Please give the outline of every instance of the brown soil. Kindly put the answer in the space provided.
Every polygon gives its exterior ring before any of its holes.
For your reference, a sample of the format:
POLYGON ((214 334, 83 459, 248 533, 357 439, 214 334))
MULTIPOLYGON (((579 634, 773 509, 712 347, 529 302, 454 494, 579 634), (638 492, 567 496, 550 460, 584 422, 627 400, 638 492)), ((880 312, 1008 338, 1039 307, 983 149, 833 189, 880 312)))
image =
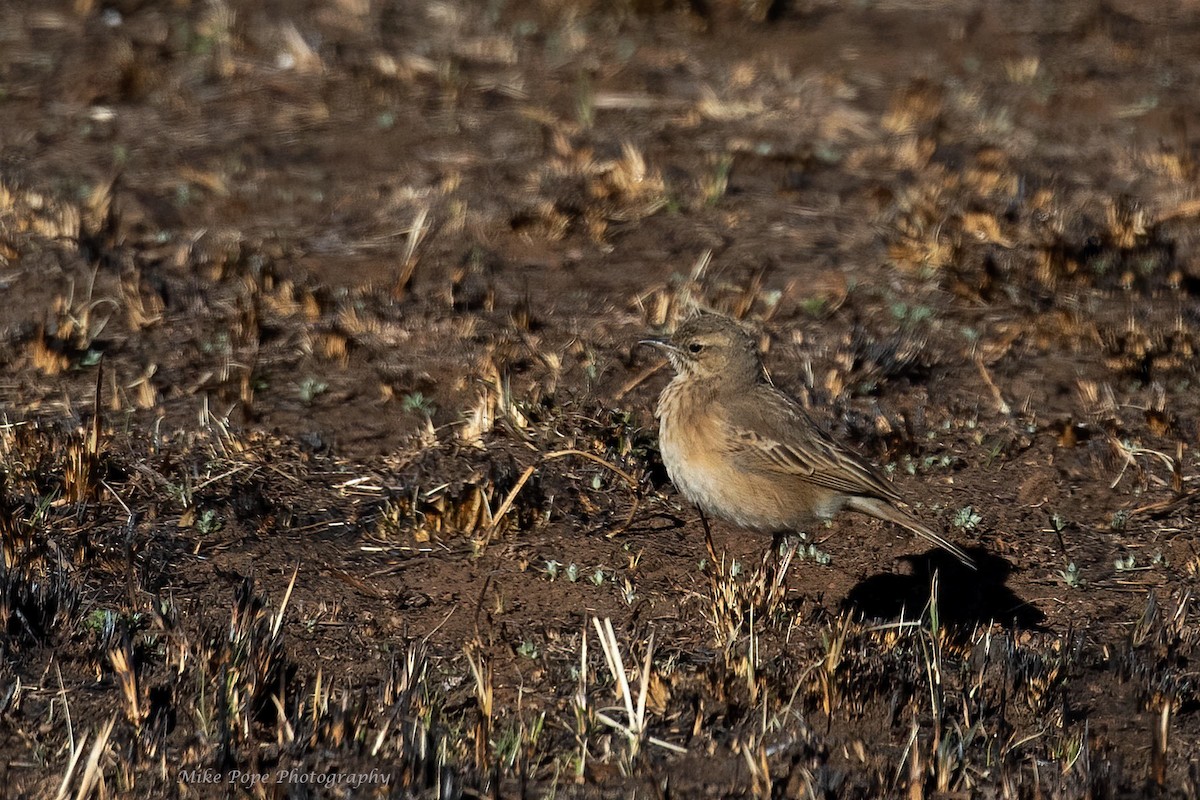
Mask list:
POLYGON ((93 3, 13 0, 0 9, 0 720, 2 796, 261 797, 1196 797, 1200 791, 1198 476, 1200 25, 1189 2, 883 3, 586 0, 93 3), (978 573, 892 527, 848 515, 815 532, 776 594, 768 539, 716 522, 717 564, 658 461, 652 406, 669 373, 637 339, 669 327, 696 305, 735 315, 760 332, 771 374, 838 436, 887 469, 918 514, 975 555, 978 573), (633 731, 598 633, 610 618, 635 700, 646 686, 644 727, 633 731))

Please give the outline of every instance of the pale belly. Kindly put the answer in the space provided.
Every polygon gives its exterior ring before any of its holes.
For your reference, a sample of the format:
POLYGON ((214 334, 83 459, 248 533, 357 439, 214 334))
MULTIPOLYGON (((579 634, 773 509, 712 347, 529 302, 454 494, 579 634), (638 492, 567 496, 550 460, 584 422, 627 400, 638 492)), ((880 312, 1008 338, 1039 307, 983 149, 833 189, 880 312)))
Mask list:
POLYGON ((809 530, 817 520, 831 518, 841 507, 843 499, 823 491, 818 498, 799 478, 784 476, 775 479, 730 468, 726 457, 701 436, 690 435, 688 448, 684 449, 676 431, 660 430, 660 448, 665 467, 676 488, 691 502, 707 513, 745 528, 771 532, 786 530, 809 530))

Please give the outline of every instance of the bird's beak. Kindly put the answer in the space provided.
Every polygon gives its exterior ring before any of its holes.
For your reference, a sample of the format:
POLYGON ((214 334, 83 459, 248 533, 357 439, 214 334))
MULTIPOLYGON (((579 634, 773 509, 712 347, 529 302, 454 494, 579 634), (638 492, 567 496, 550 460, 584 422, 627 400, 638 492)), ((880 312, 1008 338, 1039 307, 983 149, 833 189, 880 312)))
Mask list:
POLYGON ((656 337, 639 340, 638 344, 651 346, 663 351, 667 355, 677 354, 680 352, 678 347, 665 337, 656 337))

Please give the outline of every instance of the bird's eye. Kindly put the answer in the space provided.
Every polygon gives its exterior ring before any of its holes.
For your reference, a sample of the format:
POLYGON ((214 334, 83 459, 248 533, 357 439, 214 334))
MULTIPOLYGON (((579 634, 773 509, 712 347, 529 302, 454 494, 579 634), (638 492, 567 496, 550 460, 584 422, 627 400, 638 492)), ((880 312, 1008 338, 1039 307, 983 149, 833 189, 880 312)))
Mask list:
POLYGON ((697 354, 701 352, 704 348, 703 344, 696 342, 694 342, 688 345, 688 350, 693 354, 697 354))

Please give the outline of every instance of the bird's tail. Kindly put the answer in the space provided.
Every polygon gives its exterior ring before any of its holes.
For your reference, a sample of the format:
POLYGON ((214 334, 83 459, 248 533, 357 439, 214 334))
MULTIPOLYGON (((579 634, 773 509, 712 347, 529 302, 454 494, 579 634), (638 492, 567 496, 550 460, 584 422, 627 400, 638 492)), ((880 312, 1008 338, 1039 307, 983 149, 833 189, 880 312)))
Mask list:
POLYGON ((893 522, 934 543, 956 556, 963 564, 972 569, 977 568, 975 563, 965 551, 928 527, 911 515, 883 499, 860 496, 854 496, 847 501, 846 507, 881 520, 893 522))

